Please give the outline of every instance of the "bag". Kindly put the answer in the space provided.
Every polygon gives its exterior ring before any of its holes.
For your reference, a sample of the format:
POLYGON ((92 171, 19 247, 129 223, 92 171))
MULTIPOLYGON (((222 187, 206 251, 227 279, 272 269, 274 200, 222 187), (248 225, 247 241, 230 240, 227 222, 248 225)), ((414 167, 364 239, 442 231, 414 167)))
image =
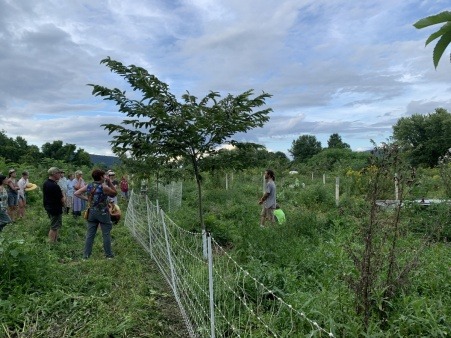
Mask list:
POLYGON ((83 213, 83 218, 86 220, 88 220, 89 216, 89 211, 91 206, 92 198, 97 187, 93 184, 91 193, 90 194, 88 197, 88 204, 87 208, 83 213))

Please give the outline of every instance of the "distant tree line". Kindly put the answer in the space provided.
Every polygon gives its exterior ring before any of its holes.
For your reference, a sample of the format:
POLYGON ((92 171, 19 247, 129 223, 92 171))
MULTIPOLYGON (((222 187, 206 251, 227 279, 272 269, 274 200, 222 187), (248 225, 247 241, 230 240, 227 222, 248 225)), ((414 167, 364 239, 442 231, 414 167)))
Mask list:
MULTIPOLYGON (((439 158, 445 154, 451 146, 451 115, 446 109, 438 108, 433 112, 425 115, 421 114, 414 114, 408 117, 400 118, 393 127, 393 136, 391 141, 399 146, 403 157, 409 162, 412 167, 433 167, 437 165, 439 158)), ((349 145, 343 142, 341 138, 338 134, 332 134, 329 139, 327 148, 322 148, 321 142, 318 141, 314 135, 302 135, 297 139, 293 141, 292 146, 289 151, 293 157, 294 164, 309 164, 326 170, 339 161, 355 160, 362 159, 362 155, 351 151, 349 145)))
POLYGON ((3 129, 0 133, 0 157, 6 161, 4 162, 21 163, 27 163, 32 164, 47 159, 61 161, 76 166, 92 166, 90 156, 87 152, 73 144, 63 144, 63 142, 59 140, 43 144, 40 150, 36 145, 29 145, 27 141, 23 137, 19 136, 15 138, 8 137, 3 129))

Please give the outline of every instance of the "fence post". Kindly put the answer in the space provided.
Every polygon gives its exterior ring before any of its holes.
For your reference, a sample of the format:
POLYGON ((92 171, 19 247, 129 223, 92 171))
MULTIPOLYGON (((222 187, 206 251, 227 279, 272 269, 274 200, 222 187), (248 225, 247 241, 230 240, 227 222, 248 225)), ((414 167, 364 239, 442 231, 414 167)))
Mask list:
POLYGON ((215 322, 214 301, 214 295, 213 274, 213 258, 212 245, 211 234, 209 233, 207 234, 208 256, 208 264, 209 284, 210 306, 210 320, 211 338, 215 338, 215 322))
POLYGON ((313 182, 314 178, 314 174, 312 171, 311 175, 311 179, 313 182))
POLYGON ((324 172, 323 174, 323 185, 327 184, 326 183, 326 176, 324 172))
POLYGON ((339 177, 336 177, 336 187, 335 192, 336 206, 339 206, 339 177))
POLYGON ((397 173, 396 172, 394 176, 395 190, 395 200, 398 201, 399 199, 399 182, 397 173))
POLYGON ((153 257, 152 248, 152 238, 151 223, 152 225, 151 218, 151 209, 149 206, 149 200, 147 196, 146 197, 147 218, 148 227, 149 243, 149 253, 151 257, 153 257))
POLYGON ((206 261, 208 259, 207 240, 207 233, 205 229, 202 229, 202 241, 203 253, 203 257, 206 261))

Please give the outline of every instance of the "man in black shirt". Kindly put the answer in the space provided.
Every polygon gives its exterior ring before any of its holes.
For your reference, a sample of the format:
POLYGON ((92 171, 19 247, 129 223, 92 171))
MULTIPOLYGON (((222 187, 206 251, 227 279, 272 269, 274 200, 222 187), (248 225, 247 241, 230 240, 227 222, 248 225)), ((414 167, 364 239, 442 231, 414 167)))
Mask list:
POLYGON ((62 210, 64 203, 64 196, 61 189, 57 183, 61 176, 61 170, 55 167, 51 167, 48 171, 49 177, 43 184, 43 204, 46 211, 50 219, 49 241, 52 243, 56 242, 58 237, 58 231, 62 225, 62 210))

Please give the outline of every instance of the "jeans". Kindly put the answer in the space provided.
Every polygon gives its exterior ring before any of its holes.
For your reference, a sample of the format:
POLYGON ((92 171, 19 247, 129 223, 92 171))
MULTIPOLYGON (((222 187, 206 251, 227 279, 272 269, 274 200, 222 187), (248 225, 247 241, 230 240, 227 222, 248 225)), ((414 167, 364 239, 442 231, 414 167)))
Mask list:
POLYGON ((114 257, 111 247, 111 237, 112 223, 110 217, 109 211, 100 210, 95 208, 90 208, 87 223, 87 229, 85 245, 84 252, 83 256, 85 259, 91 257, 92 249, 99 223, 102 231, 103 242, 103 246, 106 257, 114 257))

